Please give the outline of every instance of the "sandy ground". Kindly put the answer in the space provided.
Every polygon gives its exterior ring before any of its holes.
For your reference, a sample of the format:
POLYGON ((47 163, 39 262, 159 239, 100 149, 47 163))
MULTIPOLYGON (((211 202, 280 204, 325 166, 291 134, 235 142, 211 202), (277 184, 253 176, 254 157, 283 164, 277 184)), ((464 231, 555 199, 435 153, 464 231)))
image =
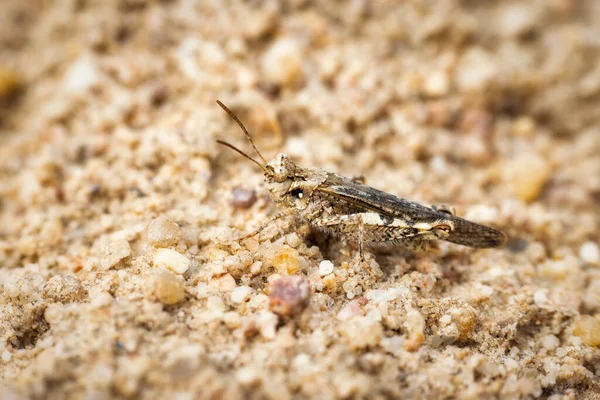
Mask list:
POLYGON ((600 396, 600 19, 600 3, 594 0, 486 1, 269 1, 3 0, 0 4, 0 370, 3 398, 94 399, 123 398, 322 398, 504 398, 592 399, 600 396), (384 276, 380 279, 352 266, 354 247, 298 228, 275 223, 258 237, 236 241, 279 209, 269 201, 259 168, 214 142, 221 137, 249 151, 242 133, 215 103, 218 98, 231 107, 247 125, 267 159, 286 151, 299 165, 316 166, 348 176, 364 176, 369 185, 424 204, 452 203, 463 217, 504 229, 511 238, 504 248, 480 251, 444 243, 436 253, 416 254, 401 250, 375 254, 384 276))

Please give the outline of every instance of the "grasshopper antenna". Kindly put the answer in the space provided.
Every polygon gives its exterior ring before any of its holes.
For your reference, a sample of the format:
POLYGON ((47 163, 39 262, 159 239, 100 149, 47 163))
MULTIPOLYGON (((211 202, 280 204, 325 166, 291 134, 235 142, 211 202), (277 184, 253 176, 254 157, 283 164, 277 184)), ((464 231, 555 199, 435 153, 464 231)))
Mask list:
POLYGON ((246 158, 258 165, 262 170, 266 172, 265 167, 257 161, 239 149, 229 143, 220 140, 216 140, 216 142, 229 148, 235 151, 246 158))
MULTIPOLYGON (((227 107, 223 103, 216 99, 217 104, 225 111, 229 114, 229 115, 240 127, 242 129, 257 155, 258 155, 265 165, 267 162, 258 150, 255 145, 249 133, 243 124, 235 114, 227 107)), ((224 142, 218 141, 219 143, 227 146, 238 152, 243 155, 247 158, 253 161, 258 164, 258 162, 253 159, 233 146, 229 144, 224 142)), ((261 167, 264 171, 264 168, 261 164, 261 167)))

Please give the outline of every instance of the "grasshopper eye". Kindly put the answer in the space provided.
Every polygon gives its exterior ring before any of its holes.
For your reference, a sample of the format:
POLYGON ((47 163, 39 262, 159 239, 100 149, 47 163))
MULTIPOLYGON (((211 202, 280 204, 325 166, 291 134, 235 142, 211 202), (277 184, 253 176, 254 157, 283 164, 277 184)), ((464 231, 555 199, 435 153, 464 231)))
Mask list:
POLYGON ((302 199, 304 195, 303 190, 298 188, 291 190, 290 194, 293 198, 298 199, 302 199))

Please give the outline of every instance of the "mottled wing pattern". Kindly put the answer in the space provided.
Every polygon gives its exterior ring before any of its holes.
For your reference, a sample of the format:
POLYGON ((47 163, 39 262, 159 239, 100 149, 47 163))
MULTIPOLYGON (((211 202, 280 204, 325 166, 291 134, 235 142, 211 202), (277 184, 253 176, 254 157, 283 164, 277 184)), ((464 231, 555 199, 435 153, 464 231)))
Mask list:
POLYGON ((370 211, 394 218, 401 218, 408 223, 429 222, 444 220, 450 220, 454 222, 454 229, 446 240, 453 243, 479 248, 496 247, 504 243, 507 235, 496 229, 468 221, 464 219, 421 205, 373 188, 337 174, 329 173, 327 180, 316 190, 331 198, 348 203, 352 208, 366 212, 370 211))

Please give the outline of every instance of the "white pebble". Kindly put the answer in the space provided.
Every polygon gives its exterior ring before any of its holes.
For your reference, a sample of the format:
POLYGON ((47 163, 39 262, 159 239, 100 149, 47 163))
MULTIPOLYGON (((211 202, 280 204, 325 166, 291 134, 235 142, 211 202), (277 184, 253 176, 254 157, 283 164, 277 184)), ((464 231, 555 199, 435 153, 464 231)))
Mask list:
POLYGON ((277 315, 271 312, 265 311, 261 311, 257 319, 257 325, 259 329, 260 333, 262 337, 268 340, 273 340, 276 335, 276 327, 278 320, 277 315))
POLYGON ((296 41, 290 38, 283 38, 276 41, 266 52, 262 59, 262 67, 265 77, 270 81, 277 84, 289 85, 301 76, 302 72, 302 52, 300 47, 296 41))
POLYGON ((261 379, 260 375, 257 369, 249 367, 243 367, 238 370, 235 375, 237 380, 241 385, 246 386, 252 386, 256 385, 260 383, 261 379))
POLYGON ((546 305, 548 301, 548 299, 546 293, 542 290, 537 290, 534 294, 533 298, 534 302, 538 307, 542 307, 546 305))
POLYGON ((8 351, 7 352, 6 350, 2 352, 1 357, 2 361, 6 363, 10 362, 12 358, 12 354, 8 351))
POLYGON ((406 286, 400 285, 397 286, 384 290, 379 290, 377 289, 368 291, 366 294, 367 299, 375 303, 379 303, 392 301, 397 299, 410 292, 406 286))
POLYGON ((91 306, 94 308, 100 308, 108 306, 112 303, 114 299, 110 293, 104 291, 99 293, 91 300, 91 306))
POLYGON ((232 290, 230 297, 231 301, 236 304, 244 303, 245 302, 249 299, 252 292, 251 288, 247 286, 239 286, 232 290))
POLYGON ((182 232, 179 226, 162 215, 151 221, 147 228, 146 233, 148 243, 156 247, 166 247, 174 245, 178 243, 182 236, 182 232))
POLYGON ((492 287, 487 285, 481 285, 480 290, 482 295, 486 297, 491 297, 494 291, 492 287))
POLYGON ((130 246, 127 240, 122 239, 118 239, 111 242, 103 249, 103 257, 101 261, 101 265, 103 269, 107 270, 118 264, 122 260, 130 256, 131 252, 130 246))
POLYGON ((446 72, 442 71, 434 71, 425 78, 424 86, 425 92, 428 96, 439 97, 447 95, 449 91, 450 87, 449 77, 446 72))
POLYGON ((549 350, 553 350, 559 346, 560 342, 560 340, 554 335, 550 334, 542 338, 542 343, 543 347, 549 350))
POLYGON ((161 248, 162 249, 158 249, 154 255, 153 262, 156 267, 163 267, 168 269, 178 274, 182 274, 186 272, 190 266, 191 262, 187 257, 181 254, 174 250, 161 248))
POLYGON ((333 263, 328 260, 324 260, 320 262, 319 267, 319 272, 321 277, 325 276, 331 273, 333 273, 334 267, 333 263))
POLYGON ((76 61, 69 69, 66 75, 64 83, 67 90, 68 91, 75 94, 82 94, 99 83, 100 79, 100 74, 96 66, 87 56, 76 61))
POLYGON ((589 241, 581 246, 579 250, 579 256, 583 261, 587 263, 596 265, 600 264, 600 250, 597 244, 593 242, 589 241))
POLYGON ((447 325, 452 321, 452 317, 449 315, 447 314, 443 316, 439 319, 440 324, 445 325, 447 325))

